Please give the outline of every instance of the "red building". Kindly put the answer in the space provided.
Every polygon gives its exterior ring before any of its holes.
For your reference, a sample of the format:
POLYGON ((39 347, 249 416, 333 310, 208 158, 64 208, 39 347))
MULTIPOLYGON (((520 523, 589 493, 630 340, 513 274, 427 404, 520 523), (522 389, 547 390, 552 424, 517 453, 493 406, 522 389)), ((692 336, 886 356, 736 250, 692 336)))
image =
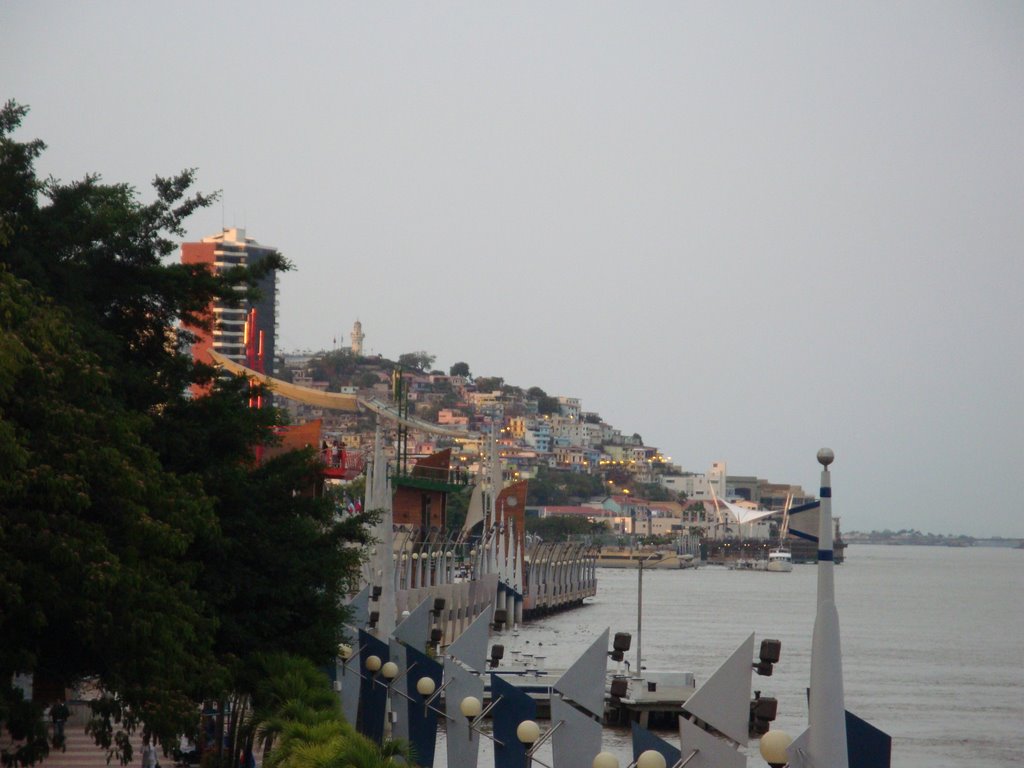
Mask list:
MULTIPOLYGON (((193 358, 203 362, 209 362, 208 350, 212 349, 239 363, 273 376, 276 329, 276 272, 272 272, 258 283, 260 298, 254 303, 243 300, 235 308, 217 301, 209 309, 215 323, 211 333, 187 325, 185 327, 198 337, 192 348, 193 358)), ((276 252, 275 248, 258 244, 254 239, 246 237, 244 228, 226 228, 219 234, 204 238, 201 242, 183 243, 181 249, 181 263, 188 265, 202 264, 219 273, 236 266, 252 266, 276 252)))

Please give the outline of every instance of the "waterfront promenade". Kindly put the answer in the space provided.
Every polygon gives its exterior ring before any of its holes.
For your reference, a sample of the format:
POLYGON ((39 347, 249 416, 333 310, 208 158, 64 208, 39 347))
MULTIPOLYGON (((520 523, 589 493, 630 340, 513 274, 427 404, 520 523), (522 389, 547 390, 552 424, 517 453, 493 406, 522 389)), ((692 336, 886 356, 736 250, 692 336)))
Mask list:
MULTIPOLYGON (((92 735, 85 732, 87 709, 83 704, 72 705, 72 716, 65 726, 65 750, 53 749, 47 759, 37 765, 46 768, 109 768, 120 765, 116 758, 107 763, 107 750, 96 746, 92 735)), ((131 738, 133 753, 130 766, 141 766, 142 737, 137 731, 131 738)), ((164 757, 161 752, 159 762, 166 768, 173 765, 173 760, 169 757, 164 757)))

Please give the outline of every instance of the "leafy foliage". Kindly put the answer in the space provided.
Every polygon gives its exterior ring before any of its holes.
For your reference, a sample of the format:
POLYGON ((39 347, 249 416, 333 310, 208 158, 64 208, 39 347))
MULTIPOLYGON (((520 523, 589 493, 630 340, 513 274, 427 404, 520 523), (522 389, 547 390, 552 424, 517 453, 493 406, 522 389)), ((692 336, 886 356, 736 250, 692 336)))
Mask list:
POLYGON ((547 415, 556 414, 560 412, 559 406, 557 398, 548 396, 542 388, 534 386, 527 390, 527 395, 537 401, 538 405, 538 413, 542 415, 547 415))
POLYGON ((249 725, 259 746, 266 751, 264 765, 269 768, 390 768, 412 763, 412 754, 406 742, 388 741, 383 746, 375 744, 356 732, 352 725, 343 720, 336 695, 331 691, 326 677, 305 660, 284 656, 261 657, 263 683, 257 686, 252 699, 254 715, 249 725))
POLYGON ((106 695, 95 703, 91 731, 125 763, 131 756, 127 734, 138 727, 167 743, 194 730, 199 701, 248 694, 251 684, 244 672, 260 653, 285 651, 323 662, 335 654, 343 611, 338 607, 356 569, 358 551, 341 544, 365 541, 360 519, 335 520, 333 498, 322 493, 315 458, 305 451, 257 464, 254 447, 272 443, 277 413, 247 408, 248 386, 235 380, 214 382, 208 397, 187 398, 189 384, 211 381, 212 370, 191 362, 178 321, 209 328, 209 304, 256 298, 256 286, 269 270, 290 267, 282 257, 264 259, 258 268, 218 273, 168 262, 185 217, 215 197, 190 193, 193 171, 154 180, 155 201, 143 204, 128 185, 104 185, 96 175, 69 184, 36 178, 34 164, 44 145, 11 138, 28 110, 9 101, 0 111, 0 509, 0 638, 0 724, 25 735, 3 755, 4 763, 31 764, 48 748, 36 738, 42 710, 25 702, 9 683, 15 671, 32 671, 38 682, 61 688, 87 678, 106 695))
POLYGON ((432 367, 436 357, 422 350, 420 351, 401 354, 398 359, 398 364, 407 368, 412 368, 421 371, 427 371, 432 367))
POLYGON ((564 516, 551 516, 543 518, 526 518, 526 528, 529 533, 538 534, 544 541, 568 541, 572 536, 589 535, 600 535, 608 532, 609 528, 606 523, 599 521, 591 521, 585 518, 576 518, 564 516))
POLYGON ((501 377, 477 377, 475 383, 477 391, 489 393, 490 392, 501 390, 504 384, 504 379, 501 377))
POLYGON ((536 478, 530 480, 528 487, 527 505, 531 506, 576 504, 591 497, 605 495, 605 488, 599 477, 581 473, 542 467, 538 470, 536 478))

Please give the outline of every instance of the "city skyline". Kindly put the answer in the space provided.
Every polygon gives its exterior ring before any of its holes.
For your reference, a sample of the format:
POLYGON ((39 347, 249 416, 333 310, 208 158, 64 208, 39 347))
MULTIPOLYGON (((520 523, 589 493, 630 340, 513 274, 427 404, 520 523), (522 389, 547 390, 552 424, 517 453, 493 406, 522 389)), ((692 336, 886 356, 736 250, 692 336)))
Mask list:
POLYGON ((69 180, 91 173, 133 185, 149 200, 151 178, 197 166, 199 190, 222 190, 221 202, 191 217, 184 241, 198 241, 233 225, 280 249, 297 269, 279 277, 279 349, 342 347, 356 318, 364 323, 366 353, 431 352, 442 370, 461 360, 482 375, 572 396, 692 468, 726 457, 731 470, 818 487, 817 449, 834 448, 835 512, 849 529, 909 528, 983 536, 1024 536, 1020 498, 1009 483, 1024 458, 1024 321, 1019 306, 1024 187, 1023 8, 1012 4, 878 3, 847 7, 651 3, 636 7, 584 3, 499 5, 310 3, 287 9, 267 3, 154 7, 125 2, 54 6, 17 0, 0 8, 0 82, 4 95, 32 108, 17 136, 47 142, 38 171, 69 180))

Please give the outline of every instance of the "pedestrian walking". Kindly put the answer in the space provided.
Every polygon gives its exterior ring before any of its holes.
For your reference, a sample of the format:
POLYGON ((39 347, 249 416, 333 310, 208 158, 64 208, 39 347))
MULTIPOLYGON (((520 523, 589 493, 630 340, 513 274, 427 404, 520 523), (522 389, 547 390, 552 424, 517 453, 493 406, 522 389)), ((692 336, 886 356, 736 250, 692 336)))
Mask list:
POLYGON ((63 746, 64 740, 64 730, 65 724, 70 714, 69 710, 65 702, 62 698, 53 705, 50 710, 50 715, 53 726, 53 739, 55 744, 63 746))
POLYGON ((144 743, 142 749, 142 768, 158 768, 157 752, 155 745, 151 742, 148 736, 144 738, 144 743))

